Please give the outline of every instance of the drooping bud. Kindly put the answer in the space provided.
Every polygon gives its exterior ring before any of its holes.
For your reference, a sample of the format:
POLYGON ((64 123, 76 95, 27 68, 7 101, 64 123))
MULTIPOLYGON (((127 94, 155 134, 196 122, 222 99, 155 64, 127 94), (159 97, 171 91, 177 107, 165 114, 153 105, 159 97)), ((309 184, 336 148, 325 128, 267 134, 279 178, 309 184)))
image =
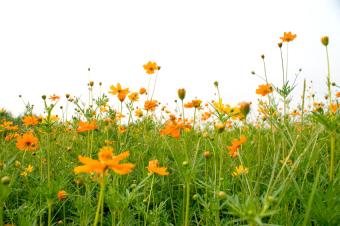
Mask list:
POLYGON ((282 44, 283 45, 281 41, 279 44, 278 42, 278 47, 281 48, 282 48, 282 44))

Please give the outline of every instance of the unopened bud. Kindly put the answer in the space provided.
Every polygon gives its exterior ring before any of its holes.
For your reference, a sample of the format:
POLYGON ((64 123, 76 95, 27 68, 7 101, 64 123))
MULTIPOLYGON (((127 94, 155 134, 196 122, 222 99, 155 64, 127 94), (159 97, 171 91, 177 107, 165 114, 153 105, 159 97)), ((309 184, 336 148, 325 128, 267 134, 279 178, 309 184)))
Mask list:
POLYGON ((224 191, 220 191, 217 193, 217 197, 220 199, 225 199, 226 197, 226 193, 224 191))
POLYGON ((281 41, 279 44, 278 42, 278 47, 281 48, 282 48, 282 44, 283 45, 281 41))
POLYGON ((208 159, 209 158, 211 157, 211 152, 209 151, 205 151, 203 154, 204 157, 208 159))
POLYGON ((324 36, 321 38, 321 42, 324 46, 328 46, 329 42, 329 37, 328 36, 324 36))
POLYGON ((10 183, 10 177, 9 176, 5 176, 1 178, 1 183, 6 186, 7 185, 10 183))
POLYGON ((183 88, 179 89, 178 90, 178 95, 179 99, 183 101, 186 95, 186 90, 183 88))

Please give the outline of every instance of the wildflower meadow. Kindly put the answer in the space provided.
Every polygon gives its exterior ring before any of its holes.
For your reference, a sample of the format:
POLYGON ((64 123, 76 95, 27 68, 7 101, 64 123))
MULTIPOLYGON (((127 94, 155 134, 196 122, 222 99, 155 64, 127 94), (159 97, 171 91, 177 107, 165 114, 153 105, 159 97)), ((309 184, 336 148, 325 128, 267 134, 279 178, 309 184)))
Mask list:
POLYGON ((316 45, 323 45, 326 54, 319 59, 327 64, 324 88, 326 96, 319 96, 312 91, 307 80, 298 80, 303 82, 301 91, 296 86, 301 70, 292 75, 288 71, 289 61, 288 54, 289 44, 299 36, 291 32, 284 32, 277 46, 281 58, 282 82, 274 84, 266 71, 266 56, 260 55, 259 63, 264 70, 259 72, 251 71, 249 79, 259 81, 253 92, 258 98, 257 104, 242 100, 237 106, 225 103, 219 91, 226 88, 223 81, 210 81, 216 92, 213 100, 207 101, 211 97, 185 98, 190 86, 176 90, 178 97, 172 108, 159 102, 154 91, 163 87, 157 86, 157 80, 162 79, 162 66, 147 59, 145 64, 140 66, 149 85, 133 91, 127 85, 114 81, 110 84, 103 84, 97 81, 88 81, 88 96, 80 98, 75 94, 42 94, 41 101, 44 105, 44 112, 36 113, 33 107, 22 96, 25 106, 21 115, 16 118, 2 106, 0 114, 0 225, 81 225, 120 225, 124 226, 199 225, 211 226, 228 225, 320 225, 340 225, 340 166, 339 161, 340 143, 340 87, 332 79, 337 77, 331 74, 332 66, 328 54, 330 38, 324 35, 316 45))

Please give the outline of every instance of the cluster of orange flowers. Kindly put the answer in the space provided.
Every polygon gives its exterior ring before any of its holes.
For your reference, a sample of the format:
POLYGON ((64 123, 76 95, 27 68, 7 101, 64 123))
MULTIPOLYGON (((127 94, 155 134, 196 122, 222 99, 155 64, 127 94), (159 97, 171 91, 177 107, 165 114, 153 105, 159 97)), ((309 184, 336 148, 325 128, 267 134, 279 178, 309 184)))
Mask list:
POLYGON ((196 108, 196 109, 201 107, 202 100, 196 99, 194 100, 193 100, 190 102, 184 104, 184 107, 187 108, 196 108))
POLYGON ((180 136, 181 130, 183 130, 187 131, 191 129, 191 127, 189 123, 185 122, 183 122, 181 118, 175 119, 177 118, 173 115, 170 115, 170 119, 165 123, 164 128, 160 130, 160 134, 163 135, 167 135, 171 136, 175 138, 179 138, 180 136))
POLYGON ((95 120, 93 120, 89 122, 84 122, 80 121, 78 124, 77 132, 85 132, 97 129, 98 128, 97 123, 97 121, 95 120))

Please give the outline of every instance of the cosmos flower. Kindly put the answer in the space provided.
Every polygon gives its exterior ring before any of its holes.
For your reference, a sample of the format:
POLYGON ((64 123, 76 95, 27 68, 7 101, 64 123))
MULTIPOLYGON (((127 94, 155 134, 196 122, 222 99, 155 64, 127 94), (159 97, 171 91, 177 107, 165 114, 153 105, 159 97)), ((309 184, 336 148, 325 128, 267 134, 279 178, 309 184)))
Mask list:
POLYGON ((147 74, 154 74, 156 70, 158 70, 161 68, 156 64, 158 63, 154 62, 149 61, 149 62, 143 65, 143 67, 145 70, 147 74))
POLYGON ((243 174, 247 174, 248 172, 248 168, 246 168, 242 165, 239 166, 235 168, 235 171, 230 175, 235 176, 237 176, 243 174))
POLYGON ((116 83, 118 84, 116 86, 112 85, 111 84, 109 93, 113 95, 117 95, 118 99, 122 102, 124 101, 126 97, 129 92, 129 88, 127 88, 123 89, 120 83, 116 83))
POLYGON ((93 120, 89 122, 84 122, 80 121, 78 124, 77 132, 84 132, 94 130, 98 128, 98 126, 96 124, 96 120, 93 120))
POLYGON ((284 32, 284 33, 283 37, 281 37, 279 38, 283 41, 281 42, 287 42, 287 43, 292 41, 298 36, 295 34, 290 33, 292 32, 284 32))
POLYGON ((150 160, 149 163, 150 164, 146 167, 149 172, 149 176, 150 175, 154 173, 159 174, 157 175, 165 176, 169 175, 169 172, 167 172, 167 168, 165 167, 159 167, 159 163, 158 160, 150 160))
POLYGON ((34 136, 32 132, 26 132, 26 133, 19 137, 18 136, 16 146, 19 150, 26 151, 34 151, 38 149, 39 147, 39 142, 38 138, 34 136))
POLYGON ((23 124, 27 127, 29 126, 33 126, 38 124, 39 123, 38 119, 34 116, 26 115, 28 116, 24 116, 22 119, 23 124))
POLYGON ((273 88, 272 88, 271 84, 266 84, 262 85, 259 85, 258 89, 256 89, 256 94, 258 94, 264 96, 265 96, 273 92, 273 88))
POLYGON ((131 172, 134 167, 134 164, 130 163, 119 163, 123 160, 126 159, 129 155, 129 151, 122 152, 122 153, 116 156, 113 155, 113 149, 110 147, 105 147, 101 149, 100 150, 98 154, 98 160, 90 159, 92 158, 82 156, 78 156, 79 161, 85 165, 75 167, 74 170, 75 174, 82 173, 87 173, 89 174, 94 172, 95 173, 100 175, 104 175, 104 173, 107 169, 111 169, 112 170, 116 173, 122 175, 131 172))

